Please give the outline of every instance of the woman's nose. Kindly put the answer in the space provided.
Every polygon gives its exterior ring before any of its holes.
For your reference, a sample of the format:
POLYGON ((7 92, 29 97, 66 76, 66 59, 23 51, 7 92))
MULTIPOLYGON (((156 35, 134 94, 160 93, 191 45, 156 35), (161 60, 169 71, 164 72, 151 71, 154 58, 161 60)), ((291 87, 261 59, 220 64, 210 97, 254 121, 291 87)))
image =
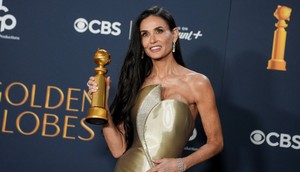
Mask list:
POLYGON ((152 34, 150 37, 150 43, 155 43, 156 42, 156 38, 155 34, 152 34))

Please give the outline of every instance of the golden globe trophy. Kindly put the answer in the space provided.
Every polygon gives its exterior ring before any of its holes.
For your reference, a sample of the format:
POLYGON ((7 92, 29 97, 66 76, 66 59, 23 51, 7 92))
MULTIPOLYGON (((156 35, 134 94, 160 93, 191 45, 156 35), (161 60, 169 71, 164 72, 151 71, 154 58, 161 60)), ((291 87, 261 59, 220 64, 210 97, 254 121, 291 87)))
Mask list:
POLYGON ((92 94, 91 106, 88 111, 88 114, 85 120, 87 122, 91 124, 100 125, 106 124, 108 121, 108 117, 106 108, 106 87, 105 76, 103 76, 107 73, 107 69, 103 67, 111 62, 111 58, 110 60, 110 55, 106 50, 97 48, 98 49, 94 56, 94 62, 99 66, 94 69, 94 70, 96 74, 95 76, 95 80, 98 85, 98 90, 92 94))
POLYGON ((290 16, 292 11, 292 9, 288 7, 278 5, 276 11, 275 10, 274 15, 278 20, 278 21, 275 25, 277 28, 274 32, 272 55, 272 56, 268 63, 267 69, 270 70, 275 70, 286 71, 286 62, 284 59, 284 54, 286 42, 286 39, 287 33, 285 29, 288 25, 289 24, 286 24, 285 20, 290 20, 290 16))

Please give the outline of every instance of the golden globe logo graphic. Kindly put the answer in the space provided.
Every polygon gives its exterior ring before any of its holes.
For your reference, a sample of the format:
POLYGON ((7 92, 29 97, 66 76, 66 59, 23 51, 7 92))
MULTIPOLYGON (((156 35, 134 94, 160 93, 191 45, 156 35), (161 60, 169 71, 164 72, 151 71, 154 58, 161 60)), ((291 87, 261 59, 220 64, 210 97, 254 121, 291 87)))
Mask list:
POLYGON ((83 18, 79 18, 75 20, 74 24, 74 28, 77 32, 82 33, 86 32, 88 29, 91 33, 95 34, 110 35, 117 36, 121 34, 121 28, 120 30, 121 23, 119 22, 102 21, 98 20, 93 20, 89 22, 85 19, 83 18))
POLYGON ((6 30, 11 30, 15 28, 17 22, 15 17, 14 16, 10 14, 5 14, 9 11, 7 7, 3 6, 3 0, 0 0, 0 11, 2 14, 2 10, 3 11, 5 15, 4 16, 0 16, 0 32, 2 32, 6 30))
POLYGON ((260 145, 264 143, 265 142, 270 146, 275 147, 288 148, 292 148, 298 150, 300 149, 300 135, 296 135, 292 136, 288 134, 284 133, 271 132, 267 134, 260 130, 254 130, 250 135, 250 139, 252 143, 256 145, 260 145))

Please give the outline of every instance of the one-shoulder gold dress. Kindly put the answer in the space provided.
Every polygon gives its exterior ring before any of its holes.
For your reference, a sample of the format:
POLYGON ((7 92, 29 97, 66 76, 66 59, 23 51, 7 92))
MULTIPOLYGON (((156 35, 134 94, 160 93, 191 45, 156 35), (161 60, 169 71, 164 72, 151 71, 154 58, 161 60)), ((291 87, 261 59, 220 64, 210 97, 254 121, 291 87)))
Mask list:
POLYGON ((115 169, 115 172, 144 172, 154 166, 153 160, 164 158, 175 158, 180 157, 185 145, 193 131, 194 123, 190 110, 187 104, 173 99, 161 100, 161 89, 160 85, 151 85, 143 88, 139 91, 135 105, 132 110, 131 117, 134 129, 134 138, 132 146, 118 159, 115 169))

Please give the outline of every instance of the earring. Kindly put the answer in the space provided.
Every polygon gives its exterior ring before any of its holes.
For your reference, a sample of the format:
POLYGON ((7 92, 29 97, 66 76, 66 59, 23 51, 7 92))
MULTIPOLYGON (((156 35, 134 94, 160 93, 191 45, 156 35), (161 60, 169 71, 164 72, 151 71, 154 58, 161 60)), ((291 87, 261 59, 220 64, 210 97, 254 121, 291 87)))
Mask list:
POLYGON ((175 48, 176 44, 174 42, 173 44, 172 51, 174 54, 175 50, 176 46, 175 48))
POLYGON ((142 51, 141 59, 144 59, 144 51, 142 51))

